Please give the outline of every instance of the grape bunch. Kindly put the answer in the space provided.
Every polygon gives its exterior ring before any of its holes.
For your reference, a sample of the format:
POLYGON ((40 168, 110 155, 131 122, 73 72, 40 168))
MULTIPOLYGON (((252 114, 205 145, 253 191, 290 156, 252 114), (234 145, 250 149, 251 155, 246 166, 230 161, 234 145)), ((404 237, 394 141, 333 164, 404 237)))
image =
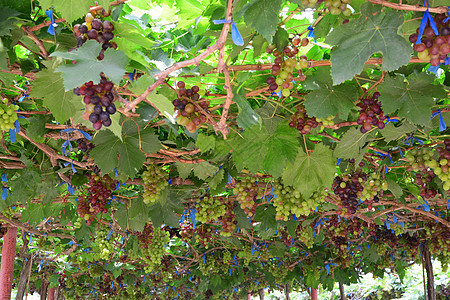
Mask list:
POLYGON ((200 200, 197 204, 197 209, 196 218, 199 222, 204 223, 215 223, 220 218, 225 215, 226 211, 226 206, 222 201, 223 197, 215 197, 207 196, 200 200))
POLYGON ((407 167, 407 171, 411 172, 412 171, 416 172, 414 176, 414 182, 419 186, 420 190, 420 196, 427 199, 434 198, 437 194, 436 189, 430 185, 436 175, 432 169, 439 170, 437 169, 443 170, 439 168, 440 164, 433 158, 433 153, 431 149, 423 147, 425 148, 414 148, 407 152, 405 158, 412 164, 407 167))
POLYGON ((114 233, 115 232, 110 233, 111 229, 104 227, 100 227, 96 232, 95 238, 95 242, 92 250, 97 254, 95 256, 97 260, 108 260, 111 255, 112 254, 117 251, 115 245, 119 243, 119 239, 118 235, 114 233))
POLYGON ((117 49, 117 44, 111 41, 114 37, 114 26, 112 22, 107 20, 102 21, 101 19, 94 17, 91 13, 87 13, 85 17, 85 22, 82 24, 76 24, 74 27, 74 32, 77 39, 77 47, 81 47, 87 40, 95 40, 99 43, 102 44, 102 48, 97 59, 99 60, 103 60, 105 50, 109 48, 117 49))
POLYGON ((89 152, 96 146, 87 140, 88 139, 83 138, 77 140, 77 150, 78 148, 81 152, 86 153, 87 156, 89 156, 89 152))
POLYGON ((359 199, 364 189, 363 184, 367 179, 367 174, 361 170, 357 170, 352 174, 345 174, 338 176, 336 176, 332 185, 332 189, 335 194, 339 196, 341 203, 342 207, 346 209, 350 214, 354 214, 358 208, 359 204, 359 199))
POLYGON ((315 239, 312 232, 313 231, 307 230, 307 227, 305 228, 302 227, 300 222, 296 230, 296 236, 297 234, 296 240, 297 240, 304 244, 309 249, 313 247, 315 239))
POLYGON ((108 81, 106 77, 101 74, 101 78, 99 84, 95 84, 91 81, 87 82, 83 85, 74 89, 73 91, 76 96, 84 96, 83 101, 85 104, 86 110, 83 114, 83 119, 88 120, 92 123, 95 130, 100 130, 103 126, 108 127, 112 124, 110 116, 116 113, 117 110, 115 104, 113 103, 115 99, 113 91, 114 85, 111 81, 108 81))
POLYGON ((215 234, 215 228, 210 226, 204 225, 204 224, 199 226, 195 229, 195 233, 196 241, 201 243, 203 247, 208 248, 208 244, 212 242, 214 237, 213 234, 215 234))
POLYGON ((421 28, 417 28, 417 31, 409 36, 409 41, 414 44, 414 49, 418 54, 418 58, 423 61, 428 62, 433 66, 438 66, 439 64, 444 62, 447 56, 450 52, 450 31, 449 22, 443 23, 444 19, 446 18, 445 14, 436 14, 434 17, 434 21, 438 30, 439 35, 437 37, 429 22, 428 21, 420 41, 420 43, 417 43, 419 30, 421 28))
POLYGON ((383 111, 381 107, 381 103, 378 100, 380 93, 375 91, 371 97, 367 96, 363 99, 357 105, 360 109, 359 116, 357 122, 358 125, 363 125, 360 129, 361 133, 365 133, 371 129, 373 124, 375 126, 382 130, 385 126, 384 120, 386 120, 386 116, 384 116, 383 111))
POLYGON ((0 130, 5 131, 9 130, 10 129, 14 129, 14 124, 18 118, 16 111, 20 108, 16 105, 10 104, 12 105, 8 105, 8 99, 4 98, 0 104, 0 130))
POLYGON ((282 179, 277 179, 273 185, 273 192, 274 196, 273 203, 276 209, 276 220, 282 220, 287 221, 291 213, 298 216, 303 215, 309 215, 310 209, 306 202, 301 195, 299 191, 295 190, 292 186, 284 185, 281 180, 282 179))
POLYGON ((415 183, 419 186, 420 190, 420 196, 426 198, 424 199, 429 199, 433 198, 437 195, 437 191, 434 187, 430 186, 430 184, 433 180, 436 175, 435 174, 432 170, 428 170, 428 171, 424 169, 422 172, 417 172, 415 175, 415 183))
POLYGON ((436 152, 439 154, 438 160, 434 169, 434 173, 444 182, 443 187, 446 191, 450 190, 450 174, 449 170, 450 166, 450 139, 445 139, 444 141, 444 145, 441 147, 436 148, 436 152))
POLYGON ((149 163, 146 168, 142 175, 143 184, 144 186, 143 201, 148 205, 155 203, 158 199, 162 191, 168 186, 168 182, 169 176, 162 168, 154 164, 149 163))
POLYGON ((236 198, 239 203, 241 207, 248 216, 253 216, 254 212, 256 208, 256 200, 261 198, 263 195, 258 185, 257 178, 256 176, 252 176, 248 177, 245 177, 240 180, 236 182, 236 185, 232 192, 236 195, 236 198))
MULTIPOLYGON (((424 225, 426 237, 430 242, 430 250, 437 258, 441 263, 443 265, 443 269, 447 269, 450 262, 450 232, 447 227, 446 227, 441 223, 429 222, 425 222, 424 225)), ((449 219, 447 216, 447 222, 449 219)))
POLYGON ((194 231, 193 224, 187 220, 184 220, 182 224, 180 226, 181 228, 180 233, 181 239, 185 241, 189 241, 192 239, 194 231))
POLYGON ((327 119, 316 118, 317 122, 319 122, 321 125, 320 129, 321 131, 324 130, 325 127, 330 127, 334 125, 334 116, 331 115, 326 118, 327 119))
POLYGON ((146 224, 146 225, 143 231, 139 236, 139 245, 143 254, 143 258, 146 263, 145 271, 149 273, 155 270, 159 267, 166 252, 165 245, 169 243, 170 239, 167 232, 160 229, 161 228, 156 228, 151 224, 146 224))
POLYGON ((91 175, 88 183, 89 187, 87 195, 83 194, 79 196, 78 201, 78 205, 77 210, 81 217, 85 219, 89 225, 97 213, 106 213, 107 211, 106 205, 107 205, 112 193, 115 189, 117 185, 117 181, 113 180, 107 175, 101 177, 97 175, 91 175))
POLYGON ((303 105, 299 105, 298 107, 297 105, 297 110, 291 117, 291 122, 290 120, 289 126, 297 129, 302 134, 308 134, 311 130, 312 128, 316 128, 319 124, 315 117, 309 117, 303 105))
POLYGON ((222 225, 222 231, 219 233, 223 236, 231 236, 237 224, 237 220, 236 215, 234 211, 235 206, 235 202, 230 198, 224 198, 222 203, 224 204, 225 208, 225 213, 219 219, 219 220, 222 225))
POLYGON ((363 190, 361 194, 361 199, 364 203, 364 204, 368 205, 369 210, 372 210, 372 202, 374 201, 375 197, 381 196, 383 192, 383 191, 387 190, 388 186, 386 180, 382 179, 379 174, 374 172, 369 175, 366 181, 362 184, 363 186, 363 190))
POLYGON ((294 77, 293 73, 295 69, 299 70, 299 75, 302 75, 301 69, 308 67, 307 57, 303 55, 298 60, 295 58, 299 51, 298 45, 305 47, 309 44, 309 39, 305 38, 301 39, 298 35, 292 41, 292 46, 288 45, 282 50, 276 48, 275 44, 269 44, 265 51, 274 55, 275 59, 272 68, 272 76, 279 76, 276 78, 271 76, 266 79, 266 82, 269 86, 269 90, 275 93, 281 92, 284 97, 290 96, 291 92, 290 92, 294 87, 294 77))
POLYGON ((194 85, 190 89, 186 89, 185 81, 180 81, 177 83, 178 91, 178 98, 172 101, 173 106, 175 111, 177 111, 177 121, 180 125, 185 126, 189 132, 193 133, 203 124, 207 122, 207 116, 203 113, 209 113, 208 106, 209 108, 209 100, 200 97, 204 95, 204 91, 201 91, 199 87, 194 85))
POLYGON ((352 13, 351 9, 346 5, 351 4, 352 0, 302 0, 302 4, 307 7, 311 8, 316 6, 316 5, 321 3, 324 2, 324 4, 329 10, 332 15, 338 15, 342 13, 344 16, 349 17, 352 13))

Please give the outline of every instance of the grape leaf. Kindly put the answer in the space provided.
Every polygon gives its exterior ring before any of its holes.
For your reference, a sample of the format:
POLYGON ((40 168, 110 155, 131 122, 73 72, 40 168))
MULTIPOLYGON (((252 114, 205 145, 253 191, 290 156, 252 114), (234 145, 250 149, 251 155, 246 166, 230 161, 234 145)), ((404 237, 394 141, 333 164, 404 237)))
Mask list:
POLYGON ((369 133, 362 134, 358 128, 353 127, 348 130, 342 137, 340 142, 337 145, 334 151, 334 156, 337 158, 350 159, 354 158, 357 162, 361 161, 363 156, 366 151, 367 147, 366 142, 372 138, 373 134, 369 133))
POLYGON ((354 106, 352 102, 358 98, 358 90, 354 84, 349 84, 347 83, 334 86, 333 85, 329 67, 320 67, 313 76, 308 76, 304 84, 304 88, 313 91, 305 96, 306 100, 304 103, 305 108, 309 116, 314 116, 318 118, 326 119, 327 117, 339 114, 342 119, 346 119, 350 111, 354 106))
POLYGON ((314 151, 308 155, 302 150, 299 151, 294 163, 289 163, 283 173, 282 177, 285 184, 294 186, 297 190, 301 192, 304 198, 310 197, 312 193, 320 187, 325 187, 330 188, 336 171, 336 160, 333 156, 333 152, 328 148, 321 144, 317 144, 314 151))
POLYGON ((68 119, 74 115, 76 111, 83 108, 81 97, 77 96, 71 91, 66 92, 64 88, 63 79, 60 73, 55 72, 50 69, 44 69, 36 74, 36 80, 34 81, 33 88, 30 93, 30 97, 37 98, 42 98, 44 101, 44 106, 48 107, 57 121, 63 123, 68 119))
POLYGON ((279 12, 281 8, 282 0, 254 0, 253 2, 245 7, 244 18, 246 23, 252 26, 261 35, 268 41, 272 41, 272 37, 273 37, 275 33, 277 28, 277 24, 279 20, 279 12))
POLYGON ((381 11, 382 7, 374 5, 370 3, 366 3, 361 6, 361 16, 357 19, 352 19, 348 24, 339 27, 332 31, 326 39, 327 44, 334 45, 331 57, 333 82, 337 84, 344 82, 345 80, 352 79, 355 74, 359 74, 363 69, 365 62, 375 53, 383 53, 383 59, 382 70, 393 71, 404 65, 408 64, 412 50, 410 43, 398 34, 398 28, 404 23, 404 13, 391 10, 385 10, 381 11))
POLYGON ((17 21, 13 18, 19 15, 19 12, 10 8, 0 6, 0 36, 4 36, 10 34, 11 29, 15 28, 15 24, 17 21))
POLYGON ((432 85, 436 76, 423 73, 414 73, 406 78, 400 74, 395 77, 390 76, 386 78, 383 84, 379 86, 378 90, 381 94, 379 99, 382 104, 382 108, 386 114, 393 113, 398 110, 398 117, 404 117, 411 122, 417 125, 428 127, 430 126, 430 120, 432 112, 432 107, 435 102, 434 98, 445 98, 446 94, 441 85, 432 85))
POLYGON ((175 165, 178 171, 180 177, 184 180, 189 176, 192 171, 192 165, 190 164, 184 164, 180 162, 175 162, 175 165))
POLYGON ((155 153, 162 149, 162 146, 158 138, 154 133, 154 130, 149 127, 143 129, 138 127, 136 123, 131 120, 128 120, 123 123, 122 130, 122 134, 126 136, 133 143, 139 145, 140 149, 147 153, 155 153))
POLYGON ((211 180, 209 180, 208 184, 210 188, 210 190, 215 190, 217 187, 222 181, 224 177, 224 171, 222 167, 217 173, 212 176, 211 180))
POLYGON ((66 91, 82 85, 86 82, 91 81, 97 84, 100 80, 100 73, 102 72, 112 81, 117 84, 119 84, 125 72, 125 67, 129 61, 124 52, 108 48, 105 52, 104 60, 99 61, 97 58, 102 46, 94 40, 89 40, 81 47, 71 52, 55 52, 49 55, 77 61, 77 64, 68 64, 58 67, 57 71, 62 72, 63 74, 66 91))
MULTIPOLYGON (((58 0, 39 0, 40 5, 44 11, 45 10, 49 9, 53 6, 58 12, 60 12, 62 16, 67 22, 71 23, 77 19, 86 15, 87 12, 89 12, 90 5, 93 5, 93 2, 90 0, 66 0, 62 1, 58 0)), ((101 0, 97 3, 105 8, 109 8, 109 0, 101 0)))
POLYGON ((182 29, 191 26, 194 21, 199 17, 201 17, 205 8, 200 1, 196 0, 176 0, 175 5, 179 11, 177 14, 179 22, 177 27, 182 29))
POLYGON ((195 176, 202 180, 204 180, 209 177, 213 176, 219 169, 217 166, 210 164, 211 163, 205 161, 197 164, 192 164, 195 176))
POLYGON ((412 132, 418 128, 406 120, 403 124, 397 127, 391 122, 387 123, 385 127, 381 132, 386 142, 388 143, 394 140, 396 140, 402 136, 408 133, 412 132))
POLYGON ((213 136, 207 135, 203 133, 199 133, 197 136, 196 145, 201 151, 202 153, 215 149, 216 140, 215 139, 213 136))
POLYGON ((122 134, 123 142, 109 130, 106 130, 98 132, 93 141, 96 146, 91 152, 90 154, 94 161, 104 173, 108 173, 112 171, 116 168, 118 172, 133 178, 142 166, 145 160, 145 155, 138 147, 137 139, 131 135, 122 134))
POLYGON ((287 162, 294 161, 299 148, 298 135, 298 131, 288 126, 284 123, 280 123, 276 131, 270 133, 265 126, 254 125, 245 131, 242 135, 244 139, 237 137, 232 141, 233 151, 233 158, 239 170, 246 168, 253 173, 264 171, 276 177, 280 176, 284 167, 287 162))
POLYGON ((237 93, 235 93, 233 99, 234 102, 238 105, 239 113, 237 117, 237 122, 239 127, 246 129, 250 127, 255 124, 261 123, 261 120, 258 114, 255 113, 255 112, 247 101, 245 97, 237 93))

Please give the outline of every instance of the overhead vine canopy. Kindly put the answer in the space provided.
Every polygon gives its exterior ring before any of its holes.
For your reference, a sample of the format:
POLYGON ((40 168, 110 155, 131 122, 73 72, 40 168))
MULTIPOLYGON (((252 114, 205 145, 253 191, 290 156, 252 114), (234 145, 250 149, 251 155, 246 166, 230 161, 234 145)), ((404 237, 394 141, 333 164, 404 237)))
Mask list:
POLYGON ((429 10, 416 0, 404 0, 399 4, 382 0, 261 0, 67 1, 24 1, 0 0, 0 87, 2 195, 0 218, 5 227, 18 227, 22 238, 18 255, 24 262, 32 259, 31 288, 39 288, 46 277, 52 287, 59 285, 67 299, 78 297, 141 299, 148 297, 173 299, 238 297, 266 289, 333 287, 334 282, 355 283, 362 272, 382 276, 388 266, 402 274, 404 266, 420 258, 417 247, 428 244, 432 255, 447 267, 450 257, 450 190, 449 83, 450 22, 445 0, 429 1, 429 10))

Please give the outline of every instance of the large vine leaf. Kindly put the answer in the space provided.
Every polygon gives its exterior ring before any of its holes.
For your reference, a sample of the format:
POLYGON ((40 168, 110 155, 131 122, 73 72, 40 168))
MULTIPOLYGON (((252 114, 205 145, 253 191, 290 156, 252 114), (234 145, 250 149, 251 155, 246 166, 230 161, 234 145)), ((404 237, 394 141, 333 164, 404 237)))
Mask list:
POLYGON ((381 94, 380 99, 384 112, 388 114, 398 111, 398 117, 404 117, 412 123, 426 127, 430 126, 430 120, 432 112, 432 107, 435 102, 434 98, 445 98, 446 94, 442 86, 433 84, 435 76, 424 73, 414 73, 406 78, 402 75, 398 75, 395 77, 388 76, 378 90, 381 94))
POLYGON ((381 133, 383 136, 385 141, 389 143, 390 142, 397 139, 406 134, 414 131, 418 128, 406 120, 403 124, 397 127, 391 122, 390 121, 382 131, 381 129, 381 133))
MULTIPOLYGON (((59 12, 60 12, 63 18, 70 23, 71 23, 79 18, 84 16, 89 11, 90 5, 93 5, 93 1, 89 0, 66 0, 62 1, 58 0, 39 0, 41 7, 45 10, 50 9, 51 7, 55 8, 59 12)), ((108 0, 99 0, 98 4, 108 9, 110 1, 108 0)))
POLYGON ((332 150, 322 144, 318 144, 313 152, 308 155, 302 150, 299 151, 294 163, 289 163, 283 173, 282 177, 285 184, 294 186, 306 198, 310 197, 312 193, 321 187, 326 187, 330 188, 336 171, 336 160, 333 156, 332 150))
POLYGON ((18 16, 20 14, 17 11, 7 7, 0 6, 0 36, 2 36, 9 35, 11 30, 16 27, 15 26, 16 20, 14 20, 14 17, 18 16))
POLYGON ((309 116, 314 116, 318 118, 326 119, 330 115, 334 116, 338 114, 344 119, 346 119, 350 111, 354 107, 353 103, 358 97, 358 90, 354 84, 349 84, 347 83, 334 86, 332 80, 329 67, 322 67, 324 68, 319 68, 313 76, 308 76, 304 84, 304 88, 311 90, 313 91, 305 96, 306 100, 304 105, 309 116))
POLYGON ((338 84, 352 78, 355 74, 359 74, 362 70, 365 63, 374 53, 383 53, 383 59, 382 70, 393 71, 404 65, 408 64, 412 50, 411 44, 398 34, 398 28, 404 23, 404 18, 403 13, 391 10, 386 10, 381 11, 381 7, 367 3, 361 5, 361 16, 357 19, 352 19, 347 25, 339 27, 332 31, 326 39, 327 43, 334 45, 331 58, 332 66, 332 74, 334 84, 338 84))
POLYGON ((357 162, 361 161, 364 154, 368 146, 367 141, 372 137, 373 133, 366 133, 364 134, 360 132, 359 128, 352 127, 342 137, 340 142, 337 145, 334 151, 334 156, 337 158, 350 159, 354 158, 357 162))
MULTIPOLYGON (((105 174, 113 171, 115 167, 119 173, 123 173, 131 178, 133 178, 142 166, 146 158, 144 153, 139 148, 139 143, 135 132, 131 129, 126 129, 122 137, 122 140, 109 130, 100 131, 93 140, 93 142, 96 146, 91 152, 90 154, 94 161, 105 174)), ((155 140, 150 133, 147 136, 154 140, 155 140)), ((156 148, 160 146, 159 142, 154 147, 156 148)))
POLYGON ((33 89, 31 90, 30 97, 41 98, 44 100, 44 106, 48 107, 57 121, 63 123, 75 114, 75 112, 83 108, 83 105, 80 97, 76 96, 71 91, 67 92, 65 90, 61 73, 48 69, 44 69, 36 74, 36 79, 34 82, 33 89))
POLYGON ((251 25, 259 34, 263 36, 266 40, 271 41, 277 29, 277 24, 279 20, 279 12, 281 8, 282 0, 254 0, 252 3, 245 7, 244 18, 246 23, 251 25))
POLYGON ((263 126, 255 125, 246 130, 242 135, 244 139, 237 137, 232 141, 233 151, 233 158, 239 170, 246 168, 253 173, 264 171, 276 177, 280 176, 286 163, 294 160, 299 148, 298 136, 298 132, 285 124, 280 124, 274 132, 269 132, 263 124, 263 126))
POLYGON ((129 61, 124 52, 110 48, 105 51, 105 55, 103 60, 98 60, 97 57, 98 56, 102 46, 94 40, 89 40, 82 47, 70 52, 55 52, 50 55, 77 61, 76 64, 68 64, 58 67, 57 71, 62 72, 64 79, 65 89, 69 90, 82 85, 86 82, 91 81, 97 84, 100 80, 100 73, 102 72, 112 81, 117 84, 120 82, 125 72, 125 67, 129 61))

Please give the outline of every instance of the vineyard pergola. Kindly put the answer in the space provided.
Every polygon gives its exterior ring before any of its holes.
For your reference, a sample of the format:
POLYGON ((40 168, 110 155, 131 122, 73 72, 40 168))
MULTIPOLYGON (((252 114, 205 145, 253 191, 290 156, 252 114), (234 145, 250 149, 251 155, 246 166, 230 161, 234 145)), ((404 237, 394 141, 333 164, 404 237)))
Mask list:
POLYGON ((403 278, 406 266, 420 262, 426 271, 427 299, 435 299, 432 259, 437 259, 446 269, 450 261, 450 138, 446 123, 450 124, 449 92, 450 80, 450 24, 448 0, 301 0, 130 0, 26 1, 0 0, 0 106, 2 198, 0 205, 2 248, 0 279, 0 298, 9 300, 13 288, 17 289, 17 300, 37 290, 42 299, 184 299, 246 299, 252 295, 264 298, 264 291, 282 290, 288 300, 290 291, 308 290, 312 299, 317 299, 318 286, 328 289, 355 282, 366 272, 382 277, 388 268, 403 278))

